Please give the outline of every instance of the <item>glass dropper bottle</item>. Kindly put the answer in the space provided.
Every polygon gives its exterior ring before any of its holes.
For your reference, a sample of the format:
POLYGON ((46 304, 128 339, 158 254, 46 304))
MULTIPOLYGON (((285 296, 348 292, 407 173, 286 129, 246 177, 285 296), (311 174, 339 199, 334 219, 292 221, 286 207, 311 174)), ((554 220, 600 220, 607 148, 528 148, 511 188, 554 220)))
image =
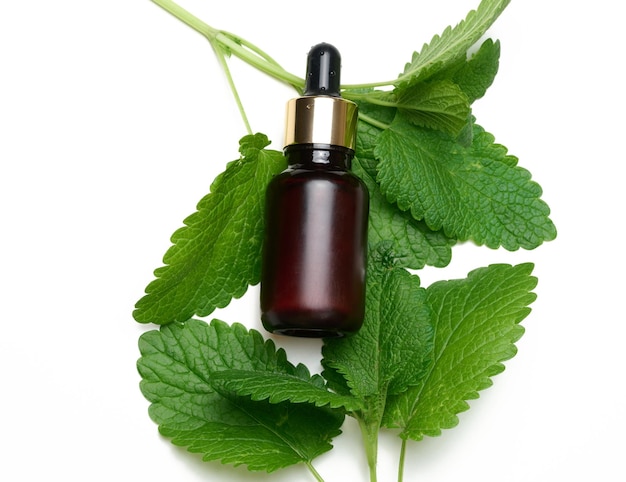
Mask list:
POLYGON ((288 102, 284 152, 289 167, 271 181, 266 192, 265 233, 261 286, 261 312, 263 325, 270 332, 301 337, 335 337, 348 335, 360 330, 364 316, 368 213, 369 199, 367 189, 361 180, 350 172, 356 141, 357 105, 340 96, 340 78, 341 58, 337 49, 330 44, 322 43, 313 47, 308 54, 306 83, 304 95, 288 102))

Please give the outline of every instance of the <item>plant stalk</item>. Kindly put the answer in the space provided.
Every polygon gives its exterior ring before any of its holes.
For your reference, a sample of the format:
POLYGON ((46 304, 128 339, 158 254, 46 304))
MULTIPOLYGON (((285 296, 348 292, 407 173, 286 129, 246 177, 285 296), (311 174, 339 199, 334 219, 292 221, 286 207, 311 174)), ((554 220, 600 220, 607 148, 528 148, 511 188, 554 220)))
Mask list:
POLYGON ((310 461, 309 461, 305 463, 307 464, 306 465, 309 470, 318 482, 325 482, 321 475, 319 474, 310 461))
POLYGON ((219 61, 225 73, 230 87, 234 97, 248 134, 251 135, 253 134, 252 130, 240 97, 235 85, 234 80, 231 73, 225 58, 225 55, 223 51, 216 49, 216 53, 219 61))
POLYGON ((359 416, 358 419, 365 447, 370 477, 370 482, 377 482, 377 464, 378 442, 378 430, 379 424, 368 421, 359 416))
POLYGON ((284 69, 273 59, 258 47, 242 38, 224 31, 219 30, 212 27, 171 0, 151 0, 156 4, 174 16, 199 33, 206 37, 217 52, 232 54, 252 66, 276 79, 293 87, 301 94, 305 80, 288 72, 284 69))
MULTIPOLYGON (((226 31, 216 29, 200 19, 171 0, 151 0, 156 4, 208 39, 216 50, 232 54, 253 67, 282 82, 294 88, 299 94, 303 94, 304 79, 285 70, 271 57, 257 46, 241 37, 226 31)), ((342 86, 343 89, 354 90, 388 86, 394 85, 394 81, 387 81, 363 84, 347 84, 342 86)))
POLYGON ((407 444, 407 440, 403 437, 400 453, 400 455, 398 467, 398 482, 403 482, 403 478, 405 462, 406 450, 407 444))
POLYGON ((369 124, 382 130, 389 128, 389 125, 380 121, 379 121, 374 118, 360 112, 359 111, 358 117, 359 115, 359 119, 369 124))
MULTIPOLYGON (((294 75, 288 72, 272 60, 271 62, 266 56, 262 57, 259 55, 260 49, 254 47, 254 49, 244 48, 242 44, 232 39, 227 33, 220 31, 216 37, 216 41, 224 48, 240 59, 259 70, 280 81, 294 88, 298 93, 302 93, 305 82, 303 78, 294 75)), ((246 47, 252 45, 248 42, 245 42, 246 47)))

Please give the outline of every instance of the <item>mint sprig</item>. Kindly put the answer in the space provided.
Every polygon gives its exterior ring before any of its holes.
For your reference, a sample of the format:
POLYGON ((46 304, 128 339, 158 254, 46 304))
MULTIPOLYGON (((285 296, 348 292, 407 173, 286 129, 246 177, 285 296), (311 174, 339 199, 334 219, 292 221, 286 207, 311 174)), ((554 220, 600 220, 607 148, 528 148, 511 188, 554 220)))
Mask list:
MULTIPOLYGON (((468 409, 467 400, 478 398, 478 392, 492 385, 492 378, 504 369, 502 362, 516 355, 515 343, 524 333, 520 323, 529 313, 537 280, 532 274, 533 265, 529 263, 513 266, 501 264, 475 270, 465 279, 436 282, 426 289, 421 287, 418 277, 388 264, 393 261, 383 246, 370 266, 365 322, 362 330, 349 339, 325 339, 323 351, 324 380, 318 375, 311 376, 305 366, 289 364, 283 350, 276 351, 271 341, 264 342, 258 332, 215 320, 209 325, 198 320, 168 325, 143 335, 140 341, 142 357, 137 364, 143 377, 142 392, 152 402, 150 413, 163 435, 194 452, 202 452, 205 460, 219 459, 226 463, 247 464, 251 470, 271 470, 299 462, 311 466, 313 458, 329 449, 330 439, 336 435, 344 413, 356 418, 362 428, 372 479, 376 481, 377 437, 382 428, 399 429, 404 451, 408 440, 420 440, 425 436, 434 436, 458 424, 457 414, 468 409), (301 439, 318 443, 311 446, 292 445, 292 435, 282 431, 298 430, 301 439), (277 457, 261 457, 267 443, 280 445, 274 451, 277 457), (290 443, 279 444, 274 437, 276 431, 290 443), (336 410, 316 412, 320 407, 332 407, 336 410), (259 446, 250 447, 251 440, 258 440, 259 446), (295 414, 287 425, 286 414, 295 414)), ((401 456, 399 471, 404 470, 401 456)))
POLYGON ((342 95, 359 103, 358 139, 353 171, 364 180, 370 193, 369 258, 365 322, 361 331, 350 338, 324 340, 321 374, 311 374, 306 366, 290 364, 285 353, 255 330, 216 320, 207 323, 192 317, 207 315, 245 293, 248 287, 259 282, 265 189, 270 179, 285 168, 283 153, 266 149, 270 142, 262 133, 253 135, 226 61, 233 55, 300 92, 305 81, 282 68, 270 55, 240 36, 211 27, 170 0, 152 0, 207 38, 223 67, 249 133, 240 142, 241 158, 226 165, 194 212, 172 236, 172 244, 133 313, 138 322, 163 325, 139 338, 141 391, 150 402, 150 414, 164 436, 207 459, 269 472, 294 464, 303 464, 317 482, 324 480, 311 463, 317 456, 330 450, 346 415, 355 418, 362 430, 371 481, 376 481, 379 431, 394 430, 402 441, 397 480, 401 482, 408 444, 456 426, 459 414, 504 368, 503 362, 516 355, 515 343, 523 333, 520 323, 529 313, 537 281, 530 263, 516 265, 498 264, 474 270, 464 279, 442 281, 423 288, 416 271, 427 265, 443 267, 450 263, 454 244, 467 240, 493 248, 533 249, 557 236, 539 185, 496 138, 476 123, 471 104, 485 94, 499 69, 500 43, 486 38, 472 55, 467 55, 508 4, 508 0, 484 0, 455 27, 450 27, 416 52, 397 79, 342 86, 342 95))

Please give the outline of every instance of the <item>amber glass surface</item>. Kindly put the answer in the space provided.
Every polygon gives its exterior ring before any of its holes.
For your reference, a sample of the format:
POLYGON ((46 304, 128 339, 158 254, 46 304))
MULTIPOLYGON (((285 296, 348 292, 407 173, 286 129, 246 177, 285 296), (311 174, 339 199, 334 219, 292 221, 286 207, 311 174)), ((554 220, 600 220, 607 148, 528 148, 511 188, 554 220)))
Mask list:
POLYGON ((273 179, 268 187, 266 201, 266 229, 261 286, 261 308, 263 325, 268 331, 287 335, 311 337, 335 337, 355 333, 361 326, 364 318, 368 201, 367 189, 360 180, 349 171, 352 150, 327 146, 308 145, 288 147, 285 151, 289 165, 288 169, 273 179))

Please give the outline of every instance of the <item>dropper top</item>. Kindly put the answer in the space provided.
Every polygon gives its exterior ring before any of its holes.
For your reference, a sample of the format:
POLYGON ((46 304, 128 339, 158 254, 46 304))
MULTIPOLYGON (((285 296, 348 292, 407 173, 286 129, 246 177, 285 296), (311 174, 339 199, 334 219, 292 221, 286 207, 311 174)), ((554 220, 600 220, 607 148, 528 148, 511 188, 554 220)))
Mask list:
POLYGON ((339 52, 333 45, 326 43, 321 43, 312 47, 308 54, 307 63, 307 71, 304 95, 326 95, 336 97, 340 96, 340 80, 341 56, 339 52))
POLYGON ((287 112, 285 130, 285 146, 297 144, 323 144, 343 147, 354 150, 356 145, 356 135, 358 115, 358 108, 355 103, 343 98, 340 93, 340 79, 341 57, 338 50, 333 46, 327 43, 321 43, 312 47, 308 54, 304 96, 292 99, 287 104, 287 112))

